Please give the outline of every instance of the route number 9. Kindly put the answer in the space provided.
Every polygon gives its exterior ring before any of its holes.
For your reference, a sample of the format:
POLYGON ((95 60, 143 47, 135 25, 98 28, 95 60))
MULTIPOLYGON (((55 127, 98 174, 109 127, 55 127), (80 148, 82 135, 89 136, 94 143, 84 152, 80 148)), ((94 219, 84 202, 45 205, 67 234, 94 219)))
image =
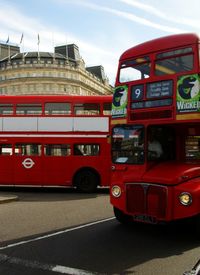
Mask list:
POLYGON ((143 94, 144 86, 142 85, 135 85, 137 86, 132 86, 131 91, 132 96, 132 100, 142 100, 143 98, 143 94))

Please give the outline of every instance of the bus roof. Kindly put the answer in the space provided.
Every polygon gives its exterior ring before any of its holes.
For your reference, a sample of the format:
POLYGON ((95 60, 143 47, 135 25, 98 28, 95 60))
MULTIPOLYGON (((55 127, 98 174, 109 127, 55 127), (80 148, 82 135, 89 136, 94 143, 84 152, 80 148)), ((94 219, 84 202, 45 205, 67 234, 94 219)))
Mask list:
POLYGON ((67 101, 76 103, 79 102, 83 102, 81 103, 88 102, 86 103, 93 102, 111 102, 112 100, 112 95, 91 95, 89 96, 85 95, 79 96, 81 95, 0 95, 0 104, 3 103, 20 103, 24 102, 25 103, 32 103, 39 102, 37 103, 46 102, 67 102, 67 101))
POLYGON ((187 33, 185 34, 179 34, 167 36, 148 41, 138 45, 127 50, 121 55, 120 60, 124 60, 127 59, 132 58, 135 56, 139 56, 158 51, 161 51, 177 47, 191 45, 199 42, 199 37, 197 34, 191 33, 187 33))

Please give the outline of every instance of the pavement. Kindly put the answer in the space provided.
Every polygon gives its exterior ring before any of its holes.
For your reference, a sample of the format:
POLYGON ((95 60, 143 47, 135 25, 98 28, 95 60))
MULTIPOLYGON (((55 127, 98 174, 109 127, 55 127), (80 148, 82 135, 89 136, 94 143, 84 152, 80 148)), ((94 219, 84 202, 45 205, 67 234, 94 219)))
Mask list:
POLYGON ((18 196, 13 195, 7 196, 9 195, 5 195, 1 196, 0 194, 0 204, 5 203, 12 202, 13 201, 17 201, 18 200, 18 196))

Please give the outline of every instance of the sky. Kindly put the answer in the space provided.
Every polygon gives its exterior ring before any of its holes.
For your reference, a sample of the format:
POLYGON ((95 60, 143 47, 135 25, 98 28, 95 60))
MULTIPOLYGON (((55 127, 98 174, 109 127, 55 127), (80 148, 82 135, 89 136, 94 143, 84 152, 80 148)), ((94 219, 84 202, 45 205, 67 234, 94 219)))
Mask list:
POLYGON ((5 44, 9 37, 9 43, 20 46, 21 52, 32 51, 42 51, 53 52, 55 46, 75 43, 79 48, 80 54, 84 61, 87 67, 91 66, 102 65, 111 85, 114 85, 118 62, 120 55, 126 50, 136 45, 152 39, 173 34, 193 32, 194 33, 200 34, 200 21, 199 12, 200 4, 199 0, 103 0, 4 0, 0 0, 0 42, 5 44), (39 35, 39 46, 38 43, 38 33, 39 35), (21 42, 22 34, 23 38, 21 42))

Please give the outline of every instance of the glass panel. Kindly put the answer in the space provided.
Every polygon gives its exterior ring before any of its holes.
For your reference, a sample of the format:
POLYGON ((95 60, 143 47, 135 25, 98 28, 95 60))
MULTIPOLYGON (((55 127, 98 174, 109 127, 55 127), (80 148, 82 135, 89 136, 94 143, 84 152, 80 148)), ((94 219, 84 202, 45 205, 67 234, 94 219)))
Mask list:
POLYGON ((149 126, 147 130, 148 150, 148 152, 147 157, 149 161, 157 161, 174 160, 176 156, 176 150, 175 145, 176 147, 175 136, 175 132, 173 127, 169 126, 161 126, 157 125, 159 126, 149 126))
POLYGON ((38 115, 42 114, 42 106, 39 104, 17 104, 16 109, 16 114, 21 115, 38 115))
POLYGON ((0 155, 12 155, 12 145, 10 144, 0 144, 0 155))
POLYGON ((155 73, 156 75, 160 75, 173 74, 181 72, 189 71, 193 69, 193 55, 184 55, 186 56, 181 56, 165 59, 156 61, 155 66, 155 73))
POLYGON ((64 115, 68 114, 67 115, 71 114, 71 104, 69 103, 46 103, 45 106, 45 114, 48 115, 64 115))
POLYGON ((177 49, 175 50, 162 53, 156 55, 156 58, 159 59, 166 57, 177 55, 181 55, 185 54, 190 53, 192 52, 192 48, 186 48, 182 49, 177 49))
POLYGON ((75 114, 78 115, 99 115, 100 113, 100 105, 96 103, 85 103, 83 104, 75 104, 74 109, 75 114))
POLYGON ((112 139, 112 161, 115 163, 119 163, 140 164, 144 163, 144 127, 140 125, 136 126, 118 126, 113 128, 112 139))
POLYGON ((46 144, 44 148, 44 154, 47 156, 69 156, 71 154, 71 150, 70 145, 66 144, 46 144))
POLYGON ((185 156, 187 160, 200 160, 200 136, 187 136, 185 142, 185 156))
POLYGON ((133 81, 142 79, 147 78, 150 76, 150 62, 146 63, 142 63, 135 66, 121 67, 119 76, 119 80, 121 83, 133 81))
POLYGON ((25 156, 23 155, 30 156, 40 156, 41 154, 41 144, 16 144, 15 147, 15 154, 18 155, 25 156))
POLYGON ((0 104, 0 115, 12 115, 13 113, 13 105, 11 104, 0 104))
POLYGON ((96 156, 100 154, 99 153, 100 148, 99 144, 75 144, 74 147, 74 155, 92 156, 96 156))
POLYGON ((111 105, 112 107, 111 103, 104 103, 103 106, 103 115, 111 115, 111 105))

